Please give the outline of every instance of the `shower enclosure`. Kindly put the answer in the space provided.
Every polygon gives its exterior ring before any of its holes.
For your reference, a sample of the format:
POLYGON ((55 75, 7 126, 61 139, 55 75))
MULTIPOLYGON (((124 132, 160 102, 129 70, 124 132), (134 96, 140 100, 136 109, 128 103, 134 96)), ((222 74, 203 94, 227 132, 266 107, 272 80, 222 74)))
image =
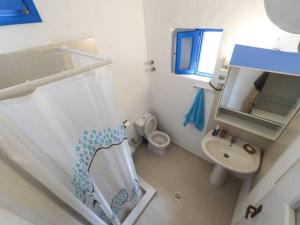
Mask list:
POLYGON ((77 41, 38 48, 10 54, 0 57, 0 61, 7 61, 6 65, 15 66, 10 69, 12 77, 7 78, 6 86, 0 90, 0 147, 9 157, 89 221, 93 224, 133 224, 154 195, 156 191, 143 180, 137 176, 131 156, 126 136, 126 129, 120 120, 115 102, 111 70, 111 60, 107 58, 77 50, 71 48, 81 49, 95 40, 86 39, 77 41))

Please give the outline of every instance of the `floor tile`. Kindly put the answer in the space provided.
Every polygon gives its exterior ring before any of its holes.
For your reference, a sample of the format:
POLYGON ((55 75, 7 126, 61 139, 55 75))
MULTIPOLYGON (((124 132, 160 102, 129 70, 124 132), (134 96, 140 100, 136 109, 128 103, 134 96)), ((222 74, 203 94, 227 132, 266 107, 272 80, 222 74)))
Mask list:
POLYGON ((136 225, 230 225, 231 220, 235 204, 239 193, 240 185, 240 181, 236 178, 229 175, 224 185, 219 188, 212 186, 209 181, 209 176, 213 167, 212 165, 198 157, 181 148, 176 145, 172 144, 169 148, 166 156, 161 157, 156 155, 148 150, 146 145, 139 146, 135 158, 135 163, 138 174, 157 190, 157 194, 138 220, 136 225), (180 200, 175 199, 174 194, 179 191, 182 195, 180 200))

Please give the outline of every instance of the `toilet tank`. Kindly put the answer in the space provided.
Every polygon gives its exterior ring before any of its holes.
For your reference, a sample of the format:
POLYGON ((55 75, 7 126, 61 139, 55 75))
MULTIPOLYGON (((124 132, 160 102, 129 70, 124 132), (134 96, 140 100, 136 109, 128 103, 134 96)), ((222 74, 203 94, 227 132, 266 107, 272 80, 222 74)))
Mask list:
POLYGON ((146 121, 149 116, 151 116, 151 114, 149 113, 145 113, 134 122, 136 130, 138 135, 143 136, 144 136, 144 126, 146 121))

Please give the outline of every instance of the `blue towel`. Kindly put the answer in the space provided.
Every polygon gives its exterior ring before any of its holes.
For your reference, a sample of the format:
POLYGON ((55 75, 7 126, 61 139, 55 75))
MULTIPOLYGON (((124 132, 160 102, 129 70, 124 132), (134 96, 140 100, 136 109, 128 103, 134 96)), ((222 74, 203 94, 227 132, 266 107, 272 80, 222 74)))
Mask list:
POLYGON ((185 117, 184 126, 186 126, 190 123, 193 123, 196 128, 201 131, 202 131, 204 127, 205 113, 205 97, 204 90, 202 89, 200 89, 197 94, 195 98, 192 106, 189 111, 186 115, 185 117))

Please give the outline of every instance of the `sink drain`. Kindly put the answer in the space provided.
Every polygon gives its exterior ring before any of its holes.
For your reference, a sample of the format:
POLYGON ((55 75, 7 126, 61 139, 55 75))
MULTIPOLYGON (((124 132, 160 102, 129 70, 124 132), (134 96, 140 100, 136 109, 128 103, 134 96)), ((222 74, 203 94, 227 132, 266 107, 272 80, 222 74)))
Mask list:
POLYGON ((229 158, 229 154, 225 153, 224 156, 225 158, 229 158))
POLYGON ((182 194, 178 192, 177 191, 174 195, 174 197, 176 200, 180 200, 182 198, 182 194))

